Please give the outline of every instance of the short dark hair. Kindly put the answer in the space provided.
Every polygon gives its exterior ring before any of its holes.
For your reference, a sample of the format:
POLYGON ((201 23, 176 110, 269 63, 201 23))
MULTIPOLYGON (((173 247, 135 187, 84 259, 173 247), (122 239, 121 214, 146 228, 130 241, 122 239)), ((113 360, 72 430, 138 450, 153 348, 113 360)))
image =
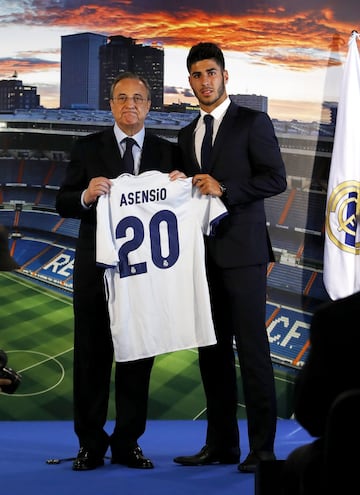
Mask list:
POLYGON ((201 42, 191 48, 187 57, 187 68, 189 73, 193 64, 202 60, 209 59, 214 59, 223 71, 225 68, 225 62, 223 53, 219 46, 213 43, 207 42, 201 42))
POLYGON ((117 77, 116 77, 111 86, 110 91, 110 100, 113 99, 114 89, 118 82, 124 79, 134 79, 142 82, 144 85, 147 91, 148 95, 148 100, 151 100, 151 88, 147 80, 143 77, 138 75, 138 74, 128 71, 120 73, 117 77))

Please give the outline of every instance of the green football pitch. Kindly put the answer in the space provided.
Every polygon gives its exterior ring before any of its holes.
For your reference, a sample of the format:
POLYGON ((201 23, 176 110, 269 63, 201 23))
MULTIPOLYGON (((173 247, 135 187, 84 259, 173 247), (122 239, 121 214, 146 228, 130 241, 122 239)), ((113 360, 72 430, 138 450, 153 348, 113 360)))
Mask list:
MULTIPOLYGON (((0 348, 6 352, 8 357, 8 366, 22 374, 21 384, 14 394, 2 394, 0 402, 0 420, 72 420, 72 363, 73 341, 73 321, 72 298, 11 272, 0 272, 0 321, 1 329, 0 348)), ((149 407, 148 419, 205 419, 205 401, 198 366, 196 349, 161 355, 156 358, 151 379, 149 407)), ((291 416, 291 403, 294 375, 290 370, 275 369, 279 416, 286 419, 291 416)), ((239 379, 239 418, 245 418, 241 388, 239 379)), ((112 392, 109 404, 109 419, 114 419, 114 395, 112 392)))

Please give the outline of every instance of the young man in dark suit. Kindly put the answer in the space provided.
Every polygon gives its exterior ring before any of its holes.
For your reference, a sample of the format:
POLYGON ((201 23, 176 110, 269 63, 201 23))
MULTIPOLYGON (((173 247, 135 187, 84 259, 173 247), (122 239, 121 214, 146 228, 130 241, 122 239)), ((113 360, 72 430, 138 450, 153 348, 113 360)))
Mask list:
POLYGON ((185 465, 202 465, 220 463, 239 463, 240 449, 237 416, 237 382, 233 342, 235 338, 241 373, 247 415, 250 453, 238 467, 241 472, 254 472, 258 461, 274 459, 274 442, 277 418, 276 399, 273 370, 265 324, 267 263, 274 260, 266 224, 264 199, 285 191, 287 185, 285 169, 272 123, 267 114, 236 105, 229 98, 226 91, 228 76, 222 51, 214 43, 199 43, 191 48, 187 58, 190 85, 200 104, 200 116, 178 133, 185 174, 193 177, 193 182, 202 193, 221 197, 230 214, 220 224, 214 237, 205 239, 207 269, 217 341, 217 345, 199 349, 199 364, 206 397, 207 415, 206 445, 195 455, 175 457, 174 462, 185 465), (209 160, 201 159, 202 140, 205 133, 204 118, 207 114, 213 117, 212 149, 209 160))
POLYGON ((109 192, 111 185, 110 179, 130 170, 126 169, 125 146, 123 140, 130 137, 135 140, 132 144, 133 165, 135 174, 151 170, 170 172, 178 168, 178 152, 176 146, 165 140, 150 134, 145 130, 144 123, 151 106, 150 88, 146 80, 133 73, 122 73, 111 86, 110 103, 115 122, 112 128, 79 139, 73 148, 65 179, 57 196, 56 209, 61 216, 82 219, 76 249, 73 278, 74 336, 74 428, 79 440, 80 449, 73 465, 74 470, 81 471, 94 469, 104 464, 104 456, 110 444, 112 457, 111 462, 142 469, 153 468, 153 462, 144 456, 137 440, 145 432, 150 374, 155 358, 150 358, 129 362, 116 363, 115 381, 116 422, 114 432, 109 436, 104 428, 107 417, 110 382, 113 359, 113 349, 107 305, 104 292, 103 269, 96 266, 95 253, 96 225, 96 206, 98 197, 109 192))

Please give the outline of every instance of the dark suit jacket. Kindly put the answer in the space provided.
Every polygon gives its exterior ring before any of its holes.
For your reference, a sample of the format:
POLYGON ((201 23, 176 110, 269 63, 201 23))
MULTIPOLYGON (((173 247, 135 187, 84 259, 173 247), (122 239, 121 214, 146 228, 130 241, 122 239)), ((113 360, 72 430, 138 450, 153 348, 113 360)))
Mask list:
MULTIPOLYGON (((221 223, 217 229, 215 237, 206 238, 208 251, 219 266, 228 267, 262 264, 274 259, 266 226, 264 199, 280 193, 286 189, 286 174, 278 143, 271 120, 267 114, 236 105, 232 101, 219 128, 213 147, 210 174, 226 187, 226 193, 223 200, 230 213, 221 223)), ((179 132, 179 144, 182 151, 184 171, 190 177, 201 172, 195 156, 194 135, 197 119, 179 132)))
MULTIPOLYGON (((63 217, 77 218, 81 219, 80 228, 76 251, 76 260, 74 268, 74 289, 84 290, 88 299, 90 287, 94 288, 94 284, 102 285, 102 269, 95 266, 96 214, 96 206, 86 210, 81 206, 81 195, 88 185, 90 179, 99 176, 114 178, 118 176, 123 172, 122 159, 113 129, 112 127, 102 132, 91 134, 78 140, 74 146, 64 182, 57 195, 56 208, 59 214, 63 217)), ((178 147, 166 140, 160 138, 145 131, 145 136, 140 165, 140 173, 151 170, 156 170, 167 173, 180 167, 178 147)), ((97 291, 93 290, 94 299, 97 291)))
POLYGON ((348 297, 322 305, 313 315, 310 331, 310 351, 306 362, 298 374, 295 386, 294 408, 296 420, 314 437, 324 436, 327 415, 331 405, 339 393, 355 388, 360 388, 359 358, 360 340, 359 322, 360 300, 360 292, 348 297))

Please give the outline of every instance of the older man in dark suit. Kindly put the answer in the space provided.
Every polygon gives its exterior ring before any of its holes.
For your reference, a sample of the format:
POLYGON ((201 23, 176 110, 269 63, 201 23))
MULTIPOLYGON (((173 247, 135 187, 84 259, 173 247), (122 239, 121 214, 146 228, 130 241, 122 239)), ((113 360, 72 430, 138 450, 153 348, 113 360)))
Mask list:
POLYGON ((285 169, 271 120, 267 114, 239 106, 232 102, 225 91, 228 76, 222 51, 213 43, 201 43, 191 48, 187 60, 190 85, 200 103, 200 116, 179 133, 179 143, 182 153, 185 172, 202 193, 221 197, 230 214, 221 222, 214 238, 205 239, 207 269, 217 341, 217 345, 199 349, 199 364, 206 397, 207 415, 206 445, 195 455, 175 457, 174 461, 184 465, 200 465, 222 463, 238 463, 240 459, 239 433, 237 418, 237 383, 233 342, 234 337, 240 365, 248 423, 250 453, 238 467, 241 472, 254 472, 259 461, 274 459, 274 441, 277 417, 276 400, 273 371, 265 325, 267 263, 274 260, 266 224, 264 199, 280 193, 287 188, 285 169), (210 121, 213 135, 209 138, 206 121, 210 121), (209 142, 211 150, 203 150, 209 142))
POLYGON ((153 468, 153 463, 143 455, 137 439, 145 432, 150 374, 154 358, 128 362, 116 363, 115 380, 116 419, 114 432, 109 436, 104 429, 107 416, 110 381, 113 359, 113 349, 107 305, 104 292, 103 269, 95 265, 96 205, 98 197, 109 192, 111 185, 110 180, 125 172, 139 173, 151 170, 170 172, 178 168, 178 154, 176 146, 165 140, 150 134, 145 130, 144 123, 151 106, 150 88, 146 80, 132 73, 122 73, 111 86, 110 105, 115 121, 114 127, 78 140, 73 150, 65 179, 58 194, 56 205, 58 213, 64 217, 80 218, 81 222, 74 263, 74 297, 73 301, 75 326, 74 331, 74 427, 81 446, 72 468, 77 471, 94 469, 104 464, 104 456, 110 444, 112 456, 111 462, 142 469, 153 468))

